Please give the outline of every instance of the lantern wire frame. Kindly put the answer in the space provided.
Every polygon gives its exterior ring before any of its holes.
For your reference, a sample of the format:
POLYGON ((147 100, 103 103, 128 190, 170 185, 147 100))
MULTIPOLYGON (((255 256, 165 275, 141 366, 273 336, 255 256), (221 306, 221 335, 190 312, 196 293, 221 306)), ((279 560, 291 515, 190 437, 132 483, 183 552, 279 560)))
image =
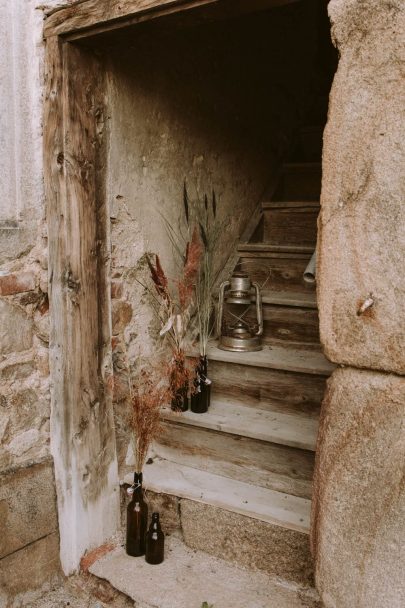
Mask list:
MULTIPOLYGON (((269 282, 271 275, 271 271, 267 267, 263 265, 257 264, 257 260, 238 262, 235 267, 232 273, 229 275, 228 280, 230 279, 232 275, 236 272, 245 272, 249 275, 249 264, 254 266, 256 273, 258 271, 265 276, 264 280, 260 281, 254 281, 259 285, 260 293, 265 287, 269 282)), ((234 314, 231 310, 228 309, 227 314, 233 318, 233 322, 236 323, 240 322, 244 325, 249 328, 250 326, 249 322, 245 318, 251 307, 251 303, 238 315, 234 314)))

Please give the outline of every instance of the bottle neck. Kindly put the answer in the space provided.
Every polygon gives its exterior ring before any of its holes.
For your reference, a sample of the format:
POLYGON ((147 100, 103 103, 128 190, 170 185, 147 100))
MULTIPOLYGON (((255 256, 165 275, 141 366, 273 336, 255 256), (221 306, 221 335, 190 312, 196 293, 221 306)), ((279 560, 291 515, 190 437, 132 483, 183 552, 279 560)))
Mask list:
POLYGON ((134 486, 142 486, 143 479, 143 475, 142 472, 138 473, 139 472, 135 472, 134 475, 134 486))
POLYGON ((134 480, 132 488, 133 488, 133 499, 135 499, 135 497, 138 501, 141 496, 142 498, 143 493, 142 484, 143 479, 142 472, 141 473, 135 472, 134 475, 134 480))
POLYGON ((159 515, 158 513, 154 513, 152 514, 152 518, 151 525, 152 529, 158 530, 160 527, 159 515))

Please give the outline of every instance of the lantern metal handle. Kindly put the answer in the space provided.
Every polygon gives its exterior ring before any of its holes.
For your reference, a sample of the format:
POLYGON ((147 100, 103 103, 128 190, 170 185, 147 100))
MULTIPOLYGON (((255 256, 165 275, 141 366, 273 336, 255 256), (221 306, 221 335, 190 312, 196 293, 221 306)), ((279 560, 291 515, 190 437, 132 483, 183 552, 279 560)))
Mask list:
POLYGON ((230 285, 230 281, 224 281, 220 286, 218 300, 217 326, 217 337, 221 335, 222 323, 223 312, 224 294, 225 288, 230 285))
POLYGON ((262 301, 260 289, 259 285, 256 281, 255 283, 254 281, 253 286, 255 290, 256 304, 256 309, 258 325, 258 329, 255 335, 260 337, 263 333, 263 320, 262 305, 262 301))

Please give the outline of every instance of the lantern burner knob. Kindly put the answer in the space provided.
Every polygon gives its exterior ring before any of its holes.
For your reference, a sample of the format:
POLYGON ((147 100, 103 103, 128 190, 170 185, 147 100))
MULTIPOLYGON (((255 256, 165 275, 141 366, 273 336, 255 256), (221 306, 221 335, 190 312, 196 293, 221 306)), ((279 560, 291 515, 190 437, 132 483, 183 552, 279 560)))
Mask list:
POLYGON ((234 326, 230 328, 230 332, 233 337, 241 339, 248 339, 252 337, 252 333, 249 330, 242 322, 237 322, 234 326))

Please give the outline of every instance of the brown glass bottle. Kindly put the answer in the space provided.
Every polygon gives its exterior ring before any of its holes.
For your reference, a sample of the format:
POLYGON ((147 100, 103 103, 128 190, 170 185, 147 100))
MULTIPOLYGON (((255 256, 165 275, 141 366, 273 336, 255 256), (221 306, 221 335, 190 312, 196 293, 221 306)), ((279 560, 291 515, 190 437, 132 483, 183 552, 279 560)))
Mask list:
POLYGON ((211 381, 207 378, 208 366, 208 361, 206 356, 201 356, 195 372, 194 385, 190 401, 190 408, 193 413, 203 413, 207 412, 210 405, 211 387, 211 381))
POLYGON ((145 554, 145 540, 147 528, 148 514, 148 507, 146 502, 144 501, 142 485, 142 473, 134 473, 134 489, 131 500, 127 507, 126 547, 127 554, 131 556, 141 556, 145 554))
POLYGON ((163 562, 164 558, 164 534, 161 528, 159 520, 159 514, 155 512, 152 515, 152 520, 146 538, 146 553, 145 558, 147 563, 152 564, 159 564, 163 562))

